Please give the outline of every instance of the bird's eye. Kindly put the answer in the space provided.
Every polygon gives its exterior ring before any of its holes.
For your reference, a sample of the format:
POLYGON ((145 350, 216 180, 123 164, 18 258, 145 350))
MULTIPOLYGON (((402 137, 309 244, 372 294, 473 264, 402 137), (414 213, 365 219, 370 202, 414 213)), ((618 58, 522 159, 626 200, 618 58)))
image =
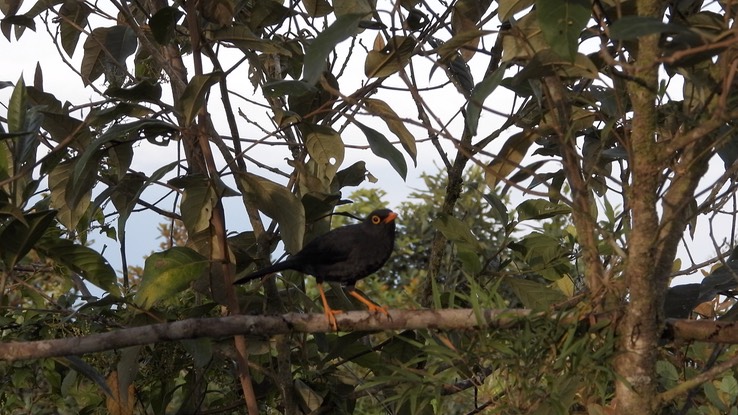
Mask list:
POLYGON ((381 218, 379 216, 375 215, 373 217, 372 215, 371 222, 376 225, 380 223, 381 222, 381 218))

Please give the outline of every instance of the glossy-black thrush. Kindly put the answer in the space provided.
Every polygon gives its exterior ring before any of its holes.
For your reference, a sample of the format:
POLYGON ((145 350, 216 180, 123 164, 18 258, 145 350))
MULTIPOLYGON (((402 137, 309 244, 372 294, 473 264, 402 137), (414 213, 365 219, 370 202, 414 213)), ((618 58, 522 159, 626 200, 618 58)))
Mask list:
POLYGON ((304 246, 302 250, 282 261, 248 275, 238 280, 233 284, 239 284, 283 270, 292 269, 315 277, 326 315, 333 329, 337 331, 337 323, 334 316, 342 311, 329 308, 322 285, 323 281, 339 282, 347 288, 348 293, 367 306, 370 311, 388 314, 385 308, 378 306, 355 291, 354 287, 356 282, 380 269, 389 258, 394 247, 395 231, 395 220, 397 214, 388 209, 377 209, 360 223, 337 228, 317 237, 304 246))

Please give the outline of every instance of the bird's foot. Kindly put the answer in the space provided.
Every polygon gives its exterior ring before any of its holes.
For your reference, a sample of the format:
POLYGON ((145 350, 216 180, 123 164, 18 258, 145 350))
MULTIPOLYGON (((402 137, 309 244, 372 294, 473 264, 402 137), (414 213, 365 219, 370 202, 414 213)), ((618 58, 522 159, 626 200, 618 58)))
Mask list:
POLYGON ((328 308, 326 310, 325 308, 325 313, 332 330, 337 332, 338 330, 337 319, 336 321, 335 315, 340 314, 344 311, 340 310, 336 310, 328 308))
POLYGON ((369 312, 376 314, 381 313, 385 315, 389 318, 390 317, 388 309, 385 307, 380 306, 373 304, 366 304, 369 312))

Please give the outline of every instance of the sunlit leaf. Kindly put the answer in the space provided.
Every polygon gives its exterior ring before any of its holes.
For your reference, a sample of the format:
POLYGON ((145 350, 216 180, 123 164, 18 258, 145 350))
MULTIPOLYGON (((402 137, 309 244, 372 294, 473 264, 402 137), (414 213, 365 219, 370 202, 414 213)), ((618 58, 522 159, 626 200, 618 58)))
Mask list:
POLYGON ((69 183, 73 176, 73 172, 75 165, 72 161, 58 164, 49 174, 48 179, 51 196, 51 206, 58 210, 58 221, 69 230, 74 230, 81 219, 85 214, 91 203, 91 188, 87 188, 77 203, 73 204, 68 203, 67 194, 69 183))
POLYGON ((502 181, 510 173, 516 169, 527 153, 529 148, 535 140, 536 136, 532 131, 525 131, 517 133, 510 137, 503 145, 497 156, 485 168, 485 179, 490 189, 494 189, 498 181, 502 181))
POLYGON ((175 103, 175 109, 184 119, 184 126, 190 125, 204 104, 207 95, 211 87, 220 81, 224 75, 221 71, 202 75, 195 75, 189 82, 182 95, 175 103))
POLYGON ((291 253, 297 253, 302 247, 305 228, 305 214, 303 206, 297 197, 285 187, 262 177, 249 173, 243 173, 236 176, 242 183, 245 192, 244 196, 246 200, 268 216, 277 221, 280 226, 280 232, 287 251, 291 253))
POLYGON ((330 127, 319 125, 304 125, 305 145, 311 160, 315 162, 319 169, 315 173, 317 178, 330 184, 344 160, 345 154, 345 146, 341 137, 337 131, 330 127))
POLYGON ((191 282, 202 276, 209 265, 209 260, 188 247, 175 247, 165 251, 154 253, 146 259, 143 277, 133 301, 142 308, 150 308, 158 302, 172 297, 187 288, 191 282))
POLYGON ((391 106, 384 101, 372 98, 368 98, 364 102, 368 110, 373 114, 381 118, 387 125, 391 132, 397 136, 401 144, 416 165, 417 148, 415 138, 406 127, 404 122, 391 107, 391 106))

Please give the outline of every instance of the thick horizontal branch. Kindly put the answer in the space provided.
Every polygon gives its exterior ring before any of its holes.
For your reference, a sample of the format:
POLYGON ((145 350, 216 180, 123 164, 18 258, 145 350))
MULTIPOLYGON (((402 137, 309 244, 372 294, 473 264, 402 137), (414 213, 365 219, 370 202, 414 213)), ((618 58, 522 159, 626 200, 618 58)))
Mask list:
MULTIPOLYGON (((112 350, 137 345, 204 337, 221 338, 237 335, 259 335, 266 336, 291 333, 322 333, 332 331, 324 314, 289 313, 275 316, 240 315, 214 318, 200 318, 128 328, 105 333, 59 339, 24 342, 14 342, 0 343, 0 360, 11 361, 74 355, 112 350)), ((364 311, 349 311, 336 316, 340 331, 349 332, 370 331, 430 329, 455 330, 490 328, 508 328, 513 326, 521 319, 532 315, 531 310, 521 309, 495 310, 480 310, 480 322, 472 309, 445 309, 441 310, 390 310, 390 319, 381 314, 374 314, 364 311)), ((673 339, 721 343, 738 344, 738 323, 703 320, 684 320, 668 319, 666 337, 673 339)))
MULTIPOLYGON (((207 337, 220 338, 238 335, 273 335, 297 332, 308 333, 330 332, 331 328, 324 314, 289 313, 276 316, 237 315, 217 318, 198 318, 136 327, 85 336, 40 341, 0 343, 0 360, 11 361, 84 354, 158 342, 207 337)), ((339 329, 346 332, 421 329, 443 329, 448 330, 510 327, 521 318, 531 315, 530 310, 519 309, 509 310, 480 310, 481 322, 472 309, 445 309, 441 310, 390 310, 389 318, 381 314, 372 314, 366 311, 351 311, 336 315, 339 329)))

